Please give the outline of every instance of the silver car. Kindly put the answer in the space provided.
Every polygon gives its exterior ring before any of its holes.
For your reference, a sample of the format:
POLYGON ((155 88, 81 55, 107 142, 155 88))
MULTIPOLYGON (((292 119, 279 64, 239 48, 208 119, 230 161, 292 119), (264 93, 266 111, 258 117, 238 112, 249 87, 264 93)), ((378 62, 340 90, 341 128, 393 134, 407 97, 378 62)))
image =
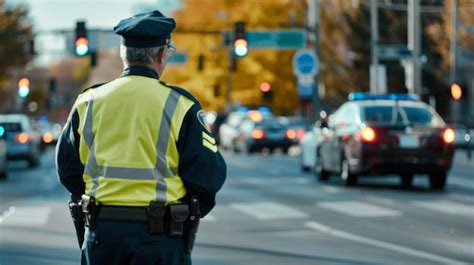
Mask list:
POLYGON ((3 138, 6 140, 7 150, 7 156, 8 160, 26 160, 31 168, 39 166, 40 158, 39 145, 40 141, 38 133, 34 131, 28 116, 21 114, 6 114, 4 115, 0 115, 0 127, 4 132, 3 138))

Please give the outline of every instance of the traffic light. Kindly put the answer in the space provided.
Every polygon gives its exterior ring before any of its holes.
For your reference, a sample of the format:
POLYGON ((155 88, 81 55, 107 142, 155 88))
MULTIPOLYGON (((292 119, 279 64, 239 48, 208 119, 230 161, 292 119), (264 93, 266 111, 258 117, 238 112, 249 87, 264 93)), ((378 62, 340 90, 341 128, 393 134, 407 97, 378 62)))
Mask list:
POLYGON ((30 83, 30 82, 28 78, 24 77, 25 78, 21 78, 18 83, 18 95, 22 98, 24 98, 28 96, 30 92, 30 87, 29 89, 30 83))
POLYGON ((259 87, 263 97, 264 101, 270 101, 272 99, 272 95, 271 86, 268 82, 262 82, 259 87))
POLYGON ((462 87, 458 84, 457 83, 453 83, 451 86, 450 91, 452 99, 457 101, 461 99, 463 96, 463 91, 462 87))
POLYGON ((236 22, 235 25, 235 33, 233 45, 233 50, 235 55, 239 57, 241 57, 245 56, 248 52, 248 42, 245 36, 245 23, 243 22, 236 22))
POLYGON ((86 25, 84 21, 79 21, 76 23, 75 36, 75 54, 78 56, 82 56, 80 57, 87 55, 89 52, 89 41, 87 37, 87 30, 86 25))
POLYGON ((49 91, 52 95, 53 94, 57 91, 57 79, 55 78, 50 78, 49 81, 49 91))
POLYGON ((203 54, 200 54, 198 57, 198 71, 202 71, 204 68, 204 62, 205 58, 203 54))

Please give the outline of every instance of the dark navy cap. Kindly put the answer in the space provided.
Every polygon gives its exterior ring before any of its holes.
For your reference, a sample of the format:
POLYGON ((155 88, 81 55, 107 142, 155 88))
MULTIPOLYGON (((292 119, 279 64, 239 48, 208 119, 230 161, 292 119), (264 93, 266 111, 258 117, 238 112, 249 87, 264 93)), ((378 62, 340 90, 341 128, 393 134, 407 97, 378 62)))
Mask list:
POLYGON ((125 47, 132 47, 141 48, 163 46, 170 40, 170 35, 176 24, 173 18, 165 17, 160 11, 156 10, 151 12, 139 14, 126 19, 121 20, 114 28, 115 33, 122 36, 122 42, 125 47))

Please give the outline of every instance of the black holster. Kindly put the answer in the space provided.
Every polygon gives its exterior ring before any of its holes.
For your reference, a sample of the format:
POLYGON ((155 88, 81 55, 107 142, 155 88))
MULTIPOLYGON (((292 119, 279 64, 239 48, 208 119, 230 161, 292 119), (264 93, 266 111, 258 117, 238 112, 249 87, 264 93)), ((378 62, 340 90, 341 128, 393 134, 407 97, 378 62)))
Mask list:
POLYGON ((184 249, 186 253, 191 253, 194 245, 198 230, 200 219, 200 215, 201 215, 199 207, 199 200, 197 196, 192 196, 190 201, 189 204, 189 209, 190 213, 189 217, 185 223, 184 236, 183 234, 184 249))
POLYGON ((81 202, 80 200, 72 195, 71 194, 71 199, 68 203, 68 206, 71 216, 75 229, 78 242, 80 248, 81 248, 84 240, 84 235, 85 231, 84 224, 84 216, 82 211, 81 202))

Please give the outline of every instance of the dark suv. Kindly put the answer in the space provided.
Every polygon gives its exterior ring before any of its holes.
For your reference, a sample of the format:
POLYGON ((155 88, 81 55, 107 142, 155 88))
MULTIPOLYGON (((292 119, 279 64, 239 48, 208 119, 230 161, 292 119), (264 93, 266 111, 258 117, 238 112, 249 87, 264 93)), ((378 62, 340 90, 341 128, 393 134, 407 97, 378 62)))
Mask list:
POLYGON ((383 175, 396 174, 400 175, 402 186, 411 186, 414 174, 428 174, 431 188, 438 190, 444 189, 448 172, 451 166, 453 154, 454 131, 446 125, 440 116, 428 105, 420 101, 414 96, 403 94, 391 94, 377 95, 361 93, 352 93, 349 97, 349 101, 342 105, 329 119, 329 128, 323 130, 323 140, 316 153, 316 172, 320 180, 327 180, 331 173, 338 173, 346 185, 356 185, 358 176, 363 175, 383 175))

